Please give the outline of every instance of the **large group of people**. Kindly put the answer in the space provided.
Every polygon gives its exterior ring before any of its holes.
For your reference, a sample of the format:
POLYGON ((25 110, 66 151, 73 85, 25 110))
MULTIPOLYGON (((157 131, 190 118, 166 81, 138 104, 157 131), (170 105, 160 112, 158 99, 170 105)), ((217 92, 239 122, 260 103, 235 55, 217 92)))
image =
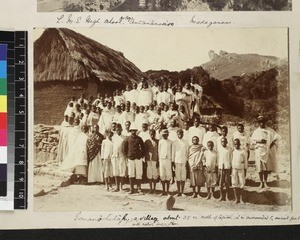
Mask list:
POLYGON ((177 183, 177 197, 185 194, 185 184, 188 178, 195 199, 200 195, 201 187, 206 187, 208 200, 212 197, 216 186, 220 188, 220 201, 227 200, 229 189, 233 187, 236 203, 240 202, 247 172, 250 149, 255 149, 255 162, 262 188, 267 188, 268 173, 276 170, 276 141, 281 138, 275 131, 265 125, 267 120, 263 115, 257 118, 259 125, 250 138, 250 133, 246 132, 243 123, 238 123, 236 131, 228 137, 228 127, 200 121, 201 96, 203 91, 202 87, 192 79, 183 86, 180 80, 178 83, 154 81, 152 88, 144 79, 140 84, 127 85, 125 90, 116 90, 112 96, 98 94, 97 99, 86 99, 83 93, 77 101, 73 96, 64 113, 64 120, 61 125, 58 153, 58 158, 61 170, 72 172, 74 182, 85 184, 100 183, 105 183, 107 191, 125 191, 124 183, 129 183, 129 193, 142 192, 142 181, 147 181, 149 185, 149 194, 156 194, 156 186, 159 180, 162 185, 162 195, 169 194, 170 184, 177 183))

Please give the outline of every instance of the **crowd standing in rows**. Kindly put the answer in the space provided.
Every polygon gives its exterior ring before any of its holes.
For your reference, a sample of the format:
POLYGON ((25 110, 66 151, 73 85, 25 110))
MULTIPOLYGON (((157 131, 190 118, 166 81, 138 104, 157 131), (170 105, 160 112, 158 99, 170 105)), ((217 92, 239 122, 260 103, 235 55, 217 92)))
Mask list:
POLYGON ((193 197, 197 198, 200 194, 201 187, 207 187, 207 199, 211 198, 216 186, 220 187, 220 200, 228 200, 228 193, 231 186, 234 190, 235 202, 239 204, 245 183, 251 147, 255 150, 255 162, 262 188, 267 187, 268 174, 272 171, 276 171, 276 142, 281 137, 271 128, 266 127, 266 118, 260 115, 258 119, 259 127, 255 130, 250 139, 250 133, 245 132, 243 123, 238 123, 237 128, 232 136, 228 136, 228 126, 217 126, 211 122, 202 126, 200 119, 201 98, 203 91, 202 87, 192 79, 183 86, 181 80, 177 83, 154 81, 152 88, 146 80, 138 84, 128 85, 125 90, 116 90, 112 96, 98 94, 96 99, 88 99, 82 94, 77 101, 73 96, 68 104, 64 114, 64 120, 61 125, 58 155, 61 170, 73 172, 74 181, 80 183, 101 183, 105 182, 107 190, 117 191, 125 191, 124 184, 128 180, 130 187, 130 194, 142 191, 142 179, 146 179, 149 183, 149 194, 156 193, 156 185, 159 179, 162 185, 162 195, 168 195, 170 186, 176 180, 177 188, 177 196, 184 196, 185 183, 188 178, 193 192, 193 197))

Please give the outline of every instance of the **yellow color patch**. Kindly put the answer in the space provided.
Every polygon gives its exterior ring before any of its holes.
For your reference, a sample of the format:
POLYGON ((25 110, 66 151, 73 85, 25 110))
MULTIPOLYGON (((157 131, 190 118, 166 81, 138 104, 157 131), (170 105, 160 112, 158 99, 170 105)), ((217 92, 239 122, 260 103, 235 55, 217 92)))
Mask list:
POLYGON ((0 112, 7 112, 7 96, 0 96, 0 112))

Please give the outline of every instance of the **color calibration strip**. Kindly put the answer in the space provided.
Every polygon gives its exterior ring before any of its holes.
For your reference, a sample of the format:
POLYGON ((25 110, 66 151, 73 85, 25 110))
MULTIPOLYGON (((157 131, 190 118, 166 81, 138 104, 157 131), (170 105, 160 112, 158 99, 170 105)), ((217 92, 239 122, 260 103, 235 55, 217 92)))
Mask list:
POLYGON ((8 144, 7 133, 8 132, 7 125, 7 45, 5 44, 0 44, 0 197, 6 197, 7 195, 7 148, 8 144))
POLYGON ((0 210, 27 209, 27 192, 28 188, 27 177, 27 159, 28 155, 27 144, 28 134, 27 130, 28 108, 27 103, 28 105, 27 95, 28 91, 27 86, 27 38, 27 32, 23 31, 0 31, 0 44, 6 44, 7 48, 7 56, 6 60, 7 68, 7 80, 6 84, 7 92, 6 96, 7 108, 7 128, 6 132, 7 140, 7 196, 0 198, 0 210))

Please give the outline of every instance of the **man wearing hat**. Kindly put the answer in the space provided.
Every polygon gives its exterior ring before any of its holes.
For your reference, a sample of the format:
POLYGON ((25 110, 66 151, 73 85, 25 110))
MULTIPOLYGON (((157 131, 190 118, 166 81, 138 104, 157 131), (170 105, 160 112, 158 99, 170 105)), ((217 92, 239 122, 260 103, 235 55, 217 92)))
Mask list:
POLYGON ((130 187, 130 194, 134 194, 134 179, 136 179, 138 192, 141 192, 141 182, 143 171, 143 165, 142 160, 145 156, 145 148, 144 143, 141 137, 137 136, 137 132, 138 130, 134 123, 132 123, 130 127, 130 129, 131 135, 125 139, 123 143, 122 150, 124 155, 128 160, 128 171, 130 187))
POLYGON ((277 170, 276 167, 276 160, 274 152, 275 148, 272 148, 276 145, 276 141, 282 137, 272 129, 266 127, 267 119, 263 116, 259 116, 257 120, 259 126, 253 133, 251 139, 251 143, 255 150, 255 162, 257 170, 259 173, 260 183, 261 181, 260 187, 263 188, 267 186, 267 182, 268 174, 277 170))
POLYGON ((172 177, 172 141, 168 139, 168 137, 169 133, 167 129, 163 129, 161 132, 162 138, 159 142, 158 146, 159 166, 160 180, 161 178, 162 186, 163 190, 162 195, 166 195, 169 191, 170 181, 172 177))

